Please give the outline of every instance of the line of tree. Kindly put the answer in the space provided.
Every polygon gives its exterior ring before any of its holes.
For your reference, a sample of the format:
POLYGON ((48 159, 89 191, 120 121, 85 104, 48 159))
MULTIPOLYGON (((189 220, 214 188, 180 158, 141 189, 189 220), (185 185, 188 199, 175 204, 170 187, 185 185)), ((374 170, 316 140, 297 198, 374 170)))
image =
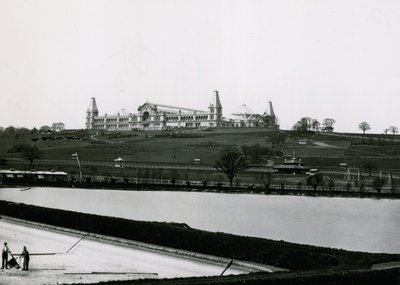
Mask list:
POLYGON ((0 136, 5 137, 9 137, 19 139, 17 138, 22 137, 37 133, 38 132, 44 134, 42 133, 55 132, 61 132, 65 130, 65 124, 61 122, 56 122, 51 125, 52 126, 48 126, 46 125, 42 126, 38 129, 35 127, 31 130, 27 128, 23 127, 17 128, 19 127, 10 126, 5 128, 1 127, 0 128, 0 136))
MULTIPOLYGON (((365 132, 371 129, 370 124, 367 122, 363 121, 358 125, 359 129, 363 131, 363 137, 365 134, 365 132)), ((388 133, 392 133, 393 136, 399 132, 399 131, 398 127, 394 126, 391 126, 383 130, 384 134, 387 135, 388 133)))
MULTIPOLYGON (((292 128, 292 130, 298 132, 303 133, 312 131, 319 132, 321 125, 321 124, 317 119, 309 117, 302 117, 292 128)), ((333 125, 337 122, 332 118, 325 118, 322 123, 322 130, 330 132, 333 131, 333 125)))
POLYGON ((320 124, 318 120, 310 117, 302 117, 292 128, 292 130, 299 132, 308 132, 312 130, 312 129, 316 132, 318 131, 320 124))
POLYGON ((65 124, 61 122, 55 122, 50 126, 46 125, 42 126, 38 129, 34 128, 32 129, 32 133, 38 132, 42 133, 57 132, 61 132, 65 130, 65 124))
POLYGON ((385 129, 384 128, 384 132, 387 136, 388 133, 392 133, 393 136, 400 131, 399 130, 396 126, 390 126, 389 128, 385 129))
POLYGON ((18 128, 11 126, 5 128, 1 127, 0 128, 0 136, 4 137, 15 138, 23 137, 29 135, 30 135, 31 131, 29 129, 22 127, 23 128, 18 128))
MULTIPOLYGON (((362 121, 358 126, 359 129, 363 132, 363 136, 365 135, 366 131, 367 131, 371 129, 371 127, 369 123, 365 121, 362 121)), ((387 135, 390 133, 394 136, 399 132, 399 131, 398 127, 394 126, 391 126, 383 130, 384 134, 387 135)))

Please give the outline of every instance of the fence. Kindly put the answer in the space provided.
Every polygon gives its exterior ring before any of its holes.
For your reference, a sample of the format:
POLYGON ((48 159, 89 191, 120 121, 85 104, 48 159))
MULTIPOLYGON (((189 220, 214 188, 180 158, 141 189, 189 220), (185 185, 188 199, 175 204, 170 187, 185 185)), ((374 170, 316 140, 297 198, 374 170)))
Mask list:
MULTIPOLYGON (((151 178, 126 177, 92 176, 86 175, 88 176, 83 176, 83 181, 97 183, 112 183, 130 185, 128 184, 141 185, 173 186, 196 187, 204 187, 217 188, 236 189, 251 190, 255 189, 260 190, 265 190, 266 186, 264 184, 252 183, 235 183, 231 185, 227 182, 208 181, 188 180, 159 179, 151 178)), ((376 190, 369 186, 364 186, 363 188, 357 187, 330 187, 323 185, 325 186, 318 186, 317 191, 342 192, 377 193, 376 190)), ((314 187, 307 185, 299 185, 277 184, 270 184, 268 190, 282 191, 280 190, 289 191, 314 191, 314 187)), ((381 193, 399 193, 399 189, 394 189, 388 186, 382 188, 381 193)), ((70 175, 70 181, 79 181, 79 175, 70 175)))

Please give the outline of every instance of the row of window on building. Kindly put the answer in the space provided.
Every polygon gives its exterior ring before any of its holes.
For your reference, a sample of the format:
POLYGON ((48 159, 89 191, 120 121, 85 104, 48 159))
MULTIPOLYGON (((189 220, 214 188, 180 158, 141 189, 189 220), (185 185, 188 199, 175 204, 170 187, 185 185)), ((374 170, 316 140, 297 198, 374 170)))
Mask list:
MULTIPOLYGON (((105 123, 112 123, 131 122, 136 122, 140 121, 137 119, 140 117, 132 117, 114 118, 98 117, 94 119, 94 123, 98 124, 105 123)), ((209 120, 207 115, 204 116, 195 116, 197 117, 191 116, 169 116, 165 117, 165 121, 205 121, 209 120)), ((160 116, 156 116, 154 121, 159 121, 161 120, 160 116)), ((211 121, 212 119, 213 121, 214 117, 212 114, 210 117, 211 121)))

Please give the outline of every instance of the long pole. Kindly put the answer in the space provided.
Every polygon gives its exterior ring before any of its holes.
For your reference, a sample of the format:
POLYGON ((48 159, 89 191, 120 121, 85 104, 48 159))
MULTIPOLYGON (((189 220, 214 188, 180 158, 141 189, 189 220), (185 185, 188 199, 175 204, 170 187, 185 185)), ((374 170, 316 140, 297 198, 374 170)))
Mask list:
POLYGON ((82 238, 78 240, 75 244, 70 247, 66 253, 68 253, 79 243, 90 235, 90 233, 88 233, 82 237, 80 237, 82 238))
POLYGON ((221 276, 225 273, 228 268, 232 265, 233 261, 232 259, 227 265, 220 275, 221 276))
POLYGON ((79 159, 77 151, 76 153, 73 154, 73 155, 76 159, 78 164, 80 176, 80 180, 82 181, 82 176, 81 165, 79 159))

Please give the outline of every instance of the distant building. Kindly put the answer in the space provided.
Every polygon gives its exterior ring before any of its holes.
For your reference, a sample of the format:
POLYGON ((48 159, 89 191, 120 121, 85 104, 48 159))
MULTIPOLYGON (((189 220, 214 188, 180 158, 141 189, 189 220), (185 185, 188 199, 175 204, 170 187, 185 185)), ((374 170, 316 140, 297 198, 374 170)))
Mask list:
POLYGON ((309 167, 305 167, 304 164, 301 159, 297 159, 294 157, 290 159, 285 159, 285 161, 280 165, 274 167, 275 171, 282 174, 306 174, 310 169, 309 167))
POLYGON ((68 175, 66 172, 58 171, 43 171, 29 170, 31 171, 25 170, 17 170, 12 169, 8 170, 0 170, 0 182, 7 184, 11 183, 11 184, 15 183, 28 182, 64 182, 68 181, 68 175))
POLYGON ((233 127, 278 127, 278 122, 276 117, 272 106, 272 102, 269 101, 267 107, 270 110, 265 110, 262 115, 256 113, 244 103, 235 109, 235 110, 229 117, 229 121, 233 127))
POLYGON ((198 128, 221 127, 253 127, 260 126, 277 127, 277 121, 272 108, 272 103, 269 101, 270 111, 268 115, 265 111, 264 115, 253 114, 249 114, 241 112, 233 114, 231 118, 224 118, 222 114, 222 106, 220 100, 218 91, 214 91, 212 98, 207 111, 179 107, 147 102, 139 106, 136 113, 131 113, 122 108, 117 114, 110 115, 106 114, 99 116, 99 112, 95 98, 91 98, 90 104, 86 114, 86 128, 90 130, 118 131, 135 130, 157 130, 173 128, 198 128))

